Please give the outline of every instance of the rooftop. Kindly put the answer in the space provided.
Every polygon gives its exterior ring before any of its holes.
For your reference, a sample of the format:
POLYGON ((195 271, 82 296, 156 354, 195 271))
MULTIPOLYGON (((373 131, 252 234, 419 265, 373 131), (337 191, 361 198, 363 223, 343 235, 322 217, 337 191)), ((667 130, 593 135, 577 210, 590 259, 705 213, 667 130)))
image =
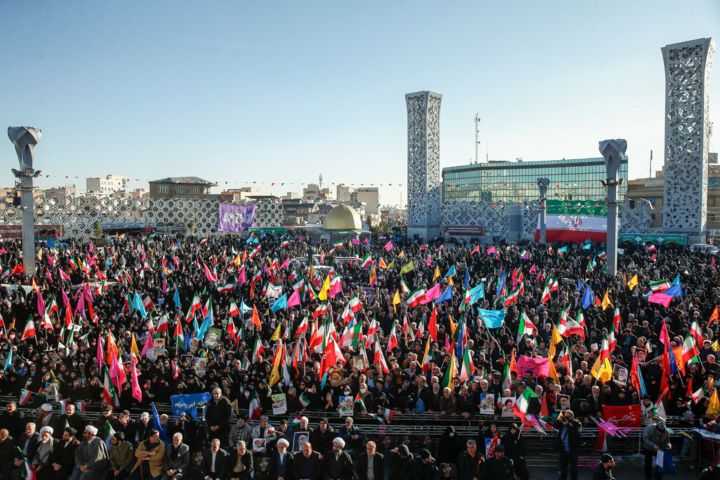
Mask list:
POLYGON ((210 182, 206 180, 199 177, 193 176, 188 176, 184 177, 169 177, 153 181, 150 183, 161 183, 184 184, 196 184, 211 185, 215 185, 215 182, 210 182))

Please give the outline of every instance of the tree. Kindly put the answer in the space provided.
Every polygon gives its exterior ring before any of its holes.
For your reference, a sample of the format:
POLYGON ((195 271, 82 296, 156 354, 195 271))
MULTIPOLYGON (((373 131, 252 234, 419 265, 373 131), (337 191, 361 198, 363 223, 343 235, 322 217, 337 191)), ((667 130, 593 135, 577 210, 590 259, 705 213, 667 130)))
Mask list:
POLYGON ((98 239, 102 238, 103 234, 103 230, 101 224, 99 220, 96 220, 93 225, 93 234, 94 238, 98 239))
POLYGON ((188 225, 187 227, 189 236, 193 236, 195 232, 195 220, 191 220, 188 225))

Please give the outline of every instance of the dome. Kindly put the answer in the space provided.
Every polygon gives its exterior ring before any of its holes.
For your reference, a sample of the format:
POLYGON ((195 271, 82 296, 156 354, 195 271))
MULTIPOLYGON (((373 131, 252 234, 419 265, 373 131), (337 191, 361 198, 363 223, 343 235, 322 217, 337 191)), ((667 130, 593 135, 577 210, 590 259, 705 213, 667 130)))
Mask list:
POLYGON ((326 230, 357 230, 362 229, 362 223, 359 215, 355 210, 345 205, 340 205, 331 210, 325 219, 323 228, 326 230))

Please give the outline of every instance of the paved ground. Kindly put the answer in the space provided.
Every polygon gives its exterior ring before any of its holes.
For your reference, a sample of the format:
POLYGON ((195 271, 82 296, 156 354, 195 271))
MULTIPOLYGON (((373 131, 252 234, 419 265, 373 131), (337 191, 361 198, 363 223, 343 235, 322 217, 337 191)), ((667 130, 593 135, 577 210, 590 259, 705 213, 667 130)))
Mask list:
MULTIPOLYGON (((628 480, 626 479, 640 480, 644 480, 644 468, 631 465, 618 465, 613 470, 613 476, 618 480, 628 480)), ((560 477, 557 470, 545 467, 535 467, 530 469, 530 476, 531 480, 556 480, 560 477)), ((674 480, 697 479, 700 473, 698 470, 692 470, 688 467, 676 467, 675 475, 666 475, 662 478, 669 480, 674 480)), ((579 467, 579 480, 587 480, 592 479, 593 471, 589 468, 579 467)))

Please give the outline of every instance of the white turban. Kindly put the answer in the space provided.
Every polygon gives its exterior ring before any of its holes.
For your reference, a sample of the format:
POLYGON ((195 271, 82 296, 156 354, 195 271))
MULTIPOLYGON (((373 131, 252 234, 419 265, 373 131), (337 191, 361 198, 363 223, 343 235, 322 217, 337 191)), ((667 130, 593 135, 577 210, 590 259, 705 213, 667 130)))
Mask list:
POLYGON ((345 442, 342 438, 338 437, 333 440, 333 443, 335 443, 339 444, 341 448, 344 448, 345 446, 345 442))
POLYGON ((289 442, 285 439, 284 438, 277 441, 278 446, 279 444, 283 444, 287 447, 289 447, 289 442))
POLYGON ((91 425, 89 425, 85 427, 85 430, 89 432, 93 435, 97 435, 98 429, 95 427, 91 425))
POLYGON ((46 432, 51 435, 52 435, 54 431, 53 428, 52 428, 48 426, 44 426, 40 431, 41 434, 46 432))
POLYGON ((52 412, 52 407, 50 404, 46 403, 39 408, 47 412, 52 412))

